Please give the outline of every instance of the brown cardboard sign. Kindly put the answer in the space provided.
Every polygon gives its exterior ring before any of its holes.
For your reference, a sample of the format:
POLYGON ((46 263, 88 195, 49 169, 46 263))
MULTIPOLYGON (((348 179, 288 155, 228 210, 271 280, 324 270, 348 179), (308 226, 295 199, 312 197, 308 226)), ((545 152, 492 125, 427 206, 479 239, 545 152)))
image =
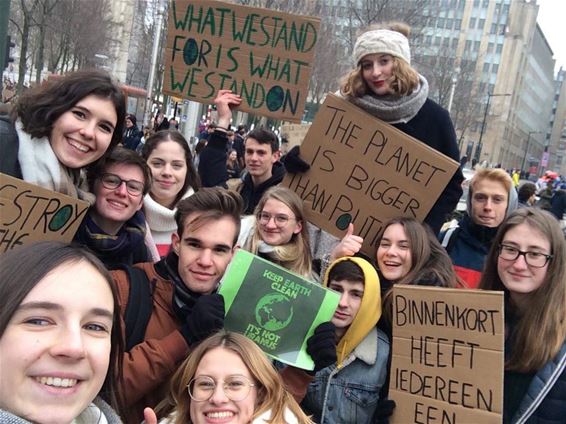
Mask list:
POLYGON ((290 149, 295 146, 300 146, 304 139, 310 128, 311 124, 292 124, 286 123, 281 126, 281 135, 287 138, 288 142, 289 142, 288 149, 290 149))
POLYGON ((390 423, 501 423, 503 407, 504 335, 503 292, 406 286, 394 286, 393 293, 393 328, 392 361, 390 376, 389 397, 397 403, 390 423))
POLYGON ((0 254, 4 253, 21 245, 25 245, 35 241, 52 240, 57 240, 70 243, 74 236, 89 207, 88 202, 77 199, 40 187, 28 183, 13 177, 0 173, 0 254))
POLYGON ((172 95, 204 103, 212 103, 219 89, 229 89, 242 96, 243 101, 239 110, 294 122, 300 122, 304 109, 315 48, 321 19, 209 0, 172 0, 169 9, 169 23, 166 47, 163 92, 172 95))
POLYGON ((387 219, 400 216, 413 217, 422 222, 458 167, 458 163, 412 137, 366 113, 349 102, 329 94, 318 112, 301 146, 301 157, 312 166, 308 173, 300 174, 288 174, 282 183, 297 193, 303 201, 308 220, 328 232, 338 237, 342 237, 350 222, 354 223, 355 233, 364 238, 363 252, 373 257, 377 247, 377 236, 383 224, 387 219))

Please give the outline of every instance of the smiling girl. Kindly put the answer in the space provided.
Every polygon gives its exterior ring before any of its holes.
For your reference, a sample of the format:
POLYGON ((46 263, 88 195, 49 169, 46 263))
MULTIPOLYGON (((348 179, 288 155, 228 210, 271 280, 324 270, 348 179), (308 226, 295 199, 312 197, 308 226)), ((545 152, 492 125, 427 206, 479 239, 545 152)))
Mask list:
POLYGON ((28 90, 19 100, 12 113, 13 127, 6 116, 0 117, 0 150, 2 154, 0 161, 0 172, 17 177, 33 184, 74 197, 78 197, 93 203, 95 197, 89 193, 80 170, 97 161, 117 144, 121 139, 125 117, 125 95, 106 73, 99 71, 78 71, 49 81, 33 89, 28 90))
POLYGON ((114 388, 114 376, 119 374, 122 345, 116 296, 109 274, 101 263, 90 252, 58 242, 41 242, 7 252, 0 257, 0 297, 3 301, 0 317, 0 422, 18 423, 63 424, 72 422, 76 419, 85 424, 104 422, 119 423, 119 419, 109 406, 96 395, 100 393, 116 407, 117 403, 114 388))

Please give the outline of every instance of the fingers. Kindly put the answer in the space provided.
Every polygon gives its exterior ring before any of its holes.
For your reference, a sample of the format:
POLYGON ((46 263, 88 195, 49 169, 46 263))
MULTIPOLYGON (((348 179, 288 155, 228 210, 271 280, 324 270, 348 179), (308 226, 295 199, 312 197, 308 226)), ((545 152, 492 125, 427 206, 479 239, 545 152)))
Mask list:
POLYGON ((353 223, 350 223, 348 226, 348 228, 345 237, 346 237, 350 236, 354 234, 354 227, 353 223))
POLYGON ((144 418, 145 424, 157 424, 157 417, 155 413, 150 407, 144 409, 144 418))

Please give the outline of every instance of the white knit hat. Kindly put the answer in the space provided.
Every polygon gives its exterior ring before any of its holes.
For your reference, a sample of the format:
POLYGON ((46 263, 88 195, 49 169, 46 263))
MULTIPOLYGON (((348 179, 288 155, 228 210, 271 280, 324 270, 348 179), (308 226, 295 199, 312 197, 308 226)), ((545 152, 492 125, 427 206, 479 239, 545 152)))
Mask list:
POLYGON ((357 65, 365 55, 372 54, 389 54, 395 57, 402 59, 409 64, 411 59, 410 50, 408 40, 404 35, 398 32, 385 29, 379 29, 366 32, 361 35, 356 41, 354 48, 353 57, 357 65))

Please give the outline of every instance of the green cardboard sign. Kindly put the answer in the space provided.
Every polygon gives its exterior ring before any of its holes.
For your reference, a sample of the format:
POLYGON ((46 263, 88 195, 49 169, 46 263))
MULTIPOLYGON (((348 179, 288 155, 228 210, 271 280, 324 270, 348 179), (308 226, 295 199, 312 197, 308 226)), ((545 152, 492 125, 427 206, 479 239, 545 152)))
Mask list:
POLYGON ((234 256, 222 280, 219 292, 224 298, 226 311, 225 328, 245 335, 256 343, 268 355, 287 364, 309 370, 314 369, 314 363, 306 351, 306 342, 320 323, 331 320, 339 301, 339 294, 294 274, 283 268, 259 257, 240 249, 234 256))

